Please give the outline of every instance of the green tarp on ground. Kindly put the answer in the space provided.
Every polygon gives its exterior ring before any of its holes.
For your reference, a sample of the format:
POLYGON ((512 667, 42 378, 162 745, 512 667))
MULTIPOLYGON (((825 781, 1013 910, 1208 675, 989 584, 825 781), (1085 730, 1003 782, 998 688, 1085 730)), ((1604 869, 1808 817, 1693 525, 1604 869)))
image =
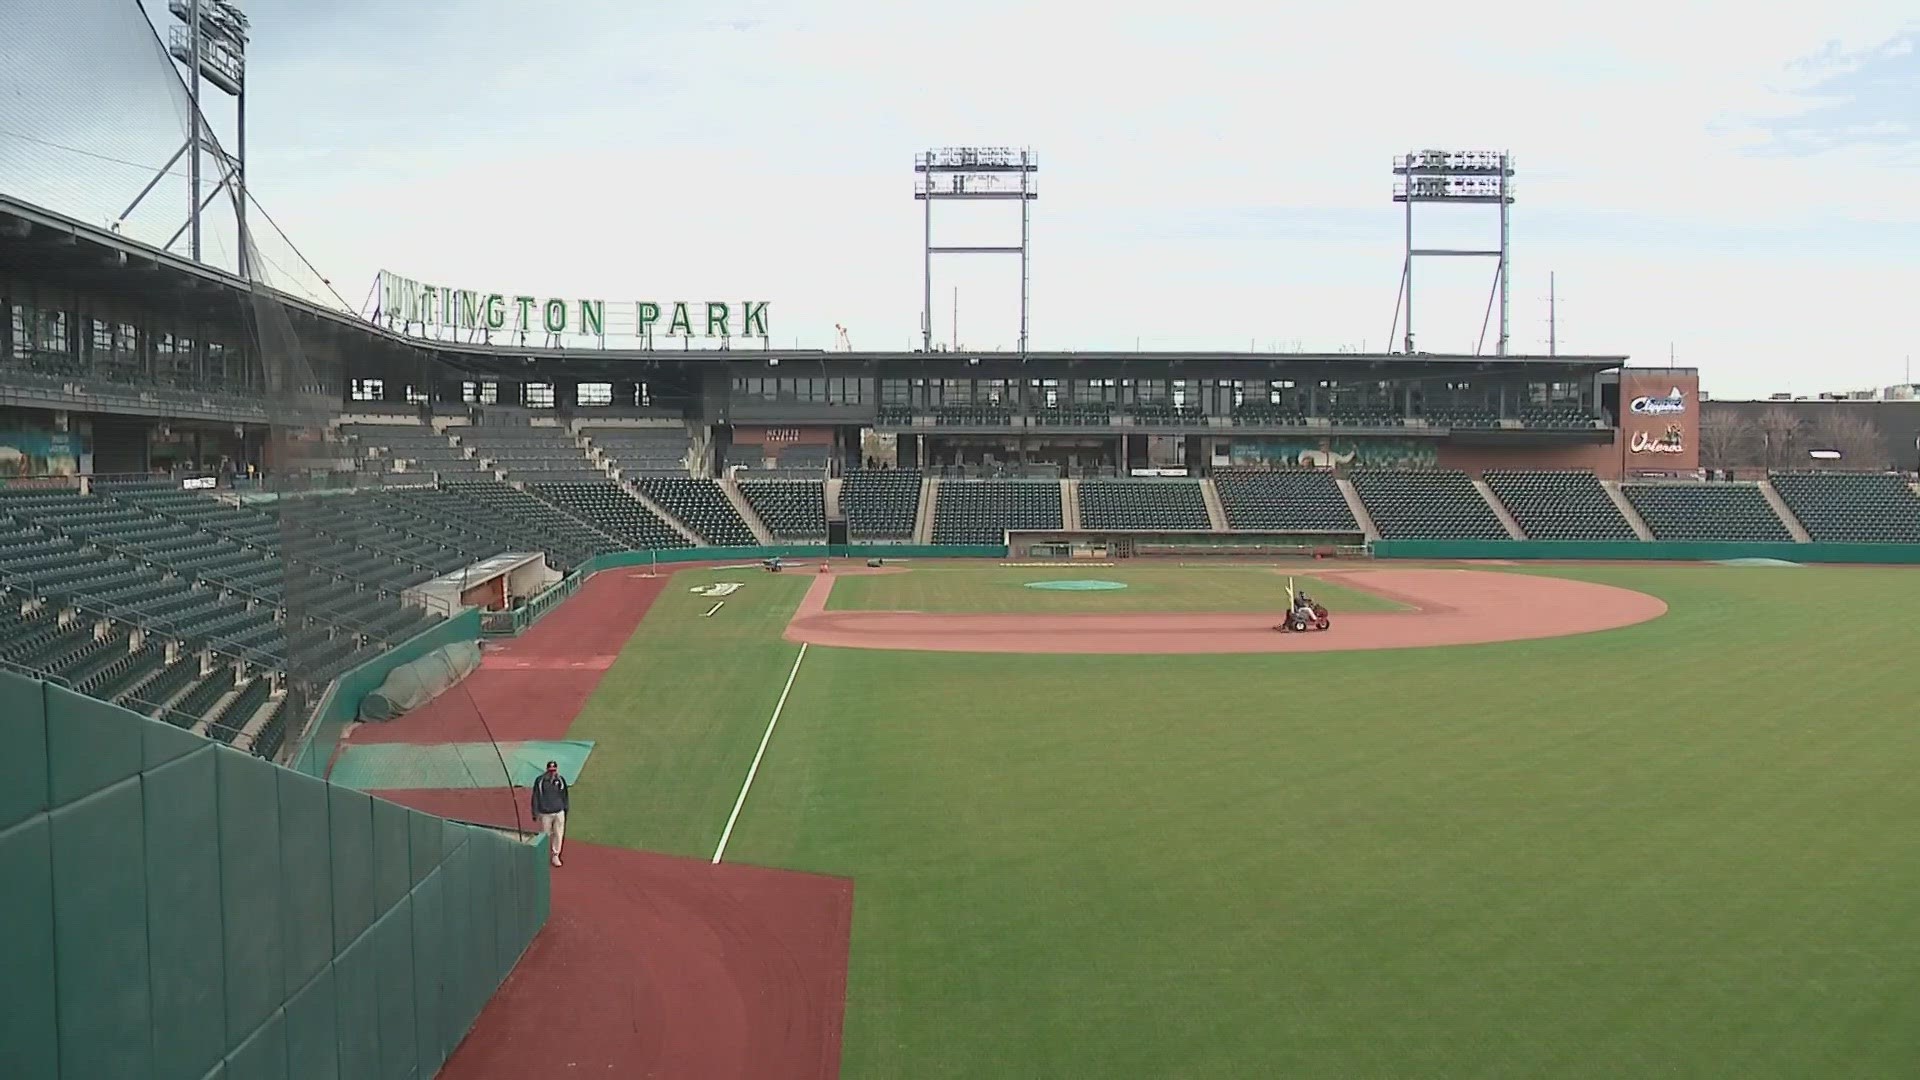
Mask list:
POLYGON ((546 761, 554 760, 569 783, 575 783, 595 743, 569 739, 493 743, 480 742, 428 745, 384 743, 347 746, 327 778, 335 785, 366 791, 436 788, 489 788, 506 786, 502 758, 513 783, 526 787, 544 769, 546 761))
POLYGON ((468 676, 480 665, 481 651, 476 642, 460 641, 433 651, 417 660, 396 666, 386 677, 381 686, 367 694, 359 703, 358 716, 361 721, 388 721, 430 702, 468 676))

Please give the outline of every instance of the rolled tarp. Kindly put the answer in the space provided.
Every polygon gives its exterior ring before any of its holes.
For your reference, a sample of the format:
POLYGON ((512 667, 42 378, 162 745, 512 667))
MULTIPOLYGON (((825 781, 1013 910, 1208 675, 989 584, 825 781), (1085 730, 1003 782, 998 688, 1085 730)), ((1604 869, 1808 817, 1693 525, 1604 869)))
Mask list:
POLYGON ((394 719, 433 700, 468 676, 480 664, 481 650, 476 642, 456 642, 392 670, 381 686, 364 697, 359 706, 358 716, 361 721, 381 722, 394 719))

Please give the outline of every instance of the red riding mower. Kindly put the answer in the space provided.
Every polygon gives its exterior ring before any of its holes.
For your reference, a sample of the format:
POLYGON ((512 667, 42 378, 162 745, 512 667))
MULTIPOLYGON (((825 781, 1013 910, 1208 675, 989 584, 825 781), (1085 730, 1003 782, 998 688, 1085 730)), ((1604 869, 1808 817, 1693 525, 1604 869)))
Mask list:
POLYGON ((1302 597, 1276 629, 1285 632, 1327 631, 1330 627, 1330 618, 1327 609, 1317 602, 1302 597))

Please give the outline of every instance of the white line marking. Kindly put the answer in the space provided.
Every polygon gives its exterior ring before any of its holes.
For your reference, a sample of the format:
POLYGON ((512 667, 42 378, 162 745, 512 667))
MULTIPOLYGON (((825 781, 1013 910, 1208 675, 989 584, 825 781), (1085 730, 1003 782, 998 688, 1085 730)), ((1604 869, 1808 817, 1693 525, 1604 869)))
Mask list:
POLYGON ((712 864, 721 863, 728 842, 745 802, 778 720, 782 712, 807 651, 807 643, 802 643, 798 654, 771 716, 712 859, 712 864))
POLYGON ((713 607, 704 613, 702 617, 710 617, 724 606, 724 600, 716 603, 713 607))

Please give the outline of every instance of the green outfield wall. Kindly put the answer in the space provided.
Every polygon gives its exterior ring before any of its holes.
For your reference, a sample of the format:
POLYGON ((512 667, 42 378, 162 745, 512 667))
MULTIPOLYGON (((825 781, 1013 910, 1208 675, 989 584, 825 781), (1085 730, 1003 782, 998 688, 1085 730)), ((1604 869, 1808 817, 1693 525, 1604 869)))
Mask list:
POLYGON ((1920 564, 1920 544, 1870 543, 1722 542, 1640 541, 1380 540, 1371 545, 1374 557, 1386 559, 1471 559, 1610 561, 1618 560, 1703 561, 1764 558, 1803 563, 1920 564))
POLYGON ((113 1076, 177 1080, 394 1080, 435 1075, 546 919, 549 900, 545 845, 433 817, 324 782, 59 687, 0 671, 0 735, 12 763, 0 793, 0 1071, 9 1080, 102 1080, 113 1076))
POLYGON ((633 551, 602 554, 589 561, 585 567, 589 573, 612 568, 692 562, 723 562, 774 558, 817 559, 822 557, 907 559, 922 558, 1004 558, 1009 555, 1007 545, 948 545, 870 544, 831 545, 819 544, 790 544, 741 547, 703 547, 650 551, 633 551))

